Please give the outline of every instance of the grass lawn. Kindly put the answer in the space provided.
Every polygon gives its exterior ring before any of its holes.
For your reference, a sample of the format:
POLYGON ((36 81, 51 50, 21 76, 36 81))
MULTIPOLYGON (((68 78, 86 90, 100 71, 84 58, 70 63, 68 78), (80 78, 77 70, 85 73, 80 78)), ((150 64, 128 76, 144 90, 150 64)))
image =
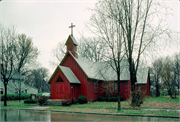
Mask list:
MULTIPOLYGON (((117 108, 117 102, 90 102, 86 104, 74 104, 69 107, 60 106, 56 106, 48 108, 50 110, 70 111, 83 112, 88 112, 92 113, 96 112, 101 113, 112 113, 129 114, 136 114, 151 115, 155 115, 172 116, 179 116, 179 113, 175 112, 157 111, 138 110, 134 109, 129 109, 127 108, 132 108, 130 105, 130 101, 121 101, 121 106, 122 110, 118 111, 117 108)), ((150 97, 146 98, 141 108, 151 108, 151 109, 155 108, 164 109, 162 108, 171 109, 179 109, 179 95, 177 99, 172 99, 167 96, 163 96, 161 97, 157 97, 159 98, 154 97, 150 97)))
MULTIPOLYGON (((52 110, 67 111, 81 112, 96 113, 110 113, 129 114, 135 114, 152 115, 156 115, 175 116, 179 116, 179 113, 175 112, 157 111, 138 110, 134 109, 130 106, 130 101, 121 101, 121 106, 122 110, 118 111, 117 108, 117 102, 89 102, 86 104, 74 104, 70 106, 52 106, 48 108, 48 110, 52 110), (130 108, 132 109, 129 109, 130 108)), ((179 95, 177 99, 172 99, 168 96, 163 96, 159 97, 150 97, 146 98, 144 102, 141 106, 140 108, 148 108, 153 109, 151 108, 168 109, 180 109, 179 102, 180 102, 179 97, 179 95)), ((24 104, 23 100, 20 101, 22 102, 16 101, 9 101, 7 102, 7 106, 4 107, 4 103, 5 102, 1 101, 1 107, 4 108, 27 108, 39 105, 37 104, 24 104)))
MULTIPOLYGON (((151 97, 145 98, 145 100, 143 104, 142 104, 140 108, 151 108, 168 109, 180 109, 180 104, 179 95, 176 99, 172 99, 168 96, 161 96, 159 97, 151 97)), ((117 108, 118 106, 117 102, 90 102, 87 104, 74 104, 71 106, 76 107, 83 107, 100 108, 117 108)), ((121 101, 121 108, 133 108, 130 105, 131 101, 129 100, 125 101, 121 101)))
POLYGON ((7 101, 7 106, 4 106, 4 101, 1 101, 1 108, 27 108, 38 105, 36 104, 24 104, 24 100, 21 100, 20 103, 17 99, 16 101, 7 101))
POLYGON ((161 96, 159 97, 150 97, 146 98, 142 106, 140 107, 143 108, 152 108, 167 109, 180 109, 180 100, 178 95, 176 99, 172 99, 168 96, 161 96))

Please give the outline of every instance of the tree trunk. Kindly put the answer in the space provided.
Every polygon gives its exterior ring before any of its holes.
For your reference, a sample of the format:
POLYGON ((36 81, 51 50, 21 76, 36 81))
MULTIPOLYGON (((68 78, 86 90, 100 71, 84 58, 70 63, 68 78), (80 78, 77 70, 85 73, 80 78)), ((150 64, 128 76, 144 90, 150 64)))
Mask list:
POLYGON ((156 97, 159 97, 160 96, 159 87, 158 83, 156 81, 156 97))
POLYGON ((7 82, 5 78, 5 80, 4 83, 5 81, 4 85, 5 89, 4 102, 4 106, 7 106, 7 83, 5 82, 7 82))
POLYGON ((130 72, 131 76, 131 89, 132 95, 131 106, 136 106, 136 100, 135 93, 136 95, 135 91, 136 93, 135 88, 135 80, 136 80, 134 75, 136 74, 132 72, 131 74, 130 72))
POLYGON ((172 95, 171 91, 172 90, 168 89, 168 94, 169 94, 171 98, 173 98, 172 95))
POLYGON ((118 78, 118 110, 121 110, 120 99, 120 80, 118 78))
POLYGON ((19 90, 19 91, 19 103, 21 100, 20 101, 21 90, 19 90))

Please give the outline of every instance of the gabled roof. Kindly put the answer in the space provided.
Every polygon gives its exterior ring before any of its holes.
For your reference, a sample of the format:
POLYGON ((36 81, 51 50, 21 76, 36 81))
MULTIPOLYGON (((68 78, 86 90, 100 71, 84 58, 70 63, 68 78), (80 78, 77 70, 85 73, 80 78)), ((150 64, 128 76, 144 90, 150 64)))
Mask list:
POLYGON ((78 46, 78 44, 75 38, 71 35, 70 34, 65 44, 66 45, 67 45, 70 39, 71 39, 76 46, 78 46))
POLYGON ((147 83, 148 71, 150 69, 146 68, 139 68, 137 71, 137 75, 136 76, 137 80, 137 84, 146 84, 147 83))
MULTIPOLYGON (((87 59, 80 56, 77 57, 79 58, 75 58, 73 54, 69 51, 69 53, 74 59, 84 72, 88 77, 90 79, 103 80, 112 81, 116 81, 117 79, 117 75, 115 71, 111 66, 115 65, 114 64, 113 62, 93 62, 87 59)), ((121 69, 120 80, 128 80, 130 79, 129 66, 127 59, 123 59, 120 64, 121 65, 121 69)))
POLYGON ((7 71, 6 75, 5 73, 6 77, 7 78, 8 78, 10 74, 10 80, 12 79, 15 80, 24 80, 23 76, 19 73, 15 71, 13 71, 10 73, 10 71, 7 71))
POLYGON ((54 77, 57 73, 60 69, 71 84, 72 83, 81 84, 81 83, 77 78, 70 68, 68 67, 61 66, 57 66, 57 67, 53 74, 48 82, 48 84, 52 84, 51 83, 54 77))
MULTIPOLYGON (((115 69, 115 65, 113 61, 111 62, 93 62, 87 59, 82 57, 83 56, 78 56, 78 58, 75 58, 73 54, 69 51, 69 53, 75 60, 84 72, 88 77, 89 79, 102 80, 113 81, 117 81, 117 75, 116 71, 111 67, 114 67, 115 69)), ((129 66, 128 59, 123 59, 120 64, 121 68, 120 79, 122 81, 129 80, 130 78, 129 66)), ((146 83, 147 83, 148 69, 149 68, 139 68, 137 72, 137 83, 141 84, 146 83)))
POLYGON ((69 81, 70 83, 74 83, 81 84, 81 83, 77 78, 70 68, 62 66, 59 66, 59 67, 69 81))
MULTIPOLYGON (((21 88, 21 93, 23 91, 25 94, 25 89, 27 89, 27 93, 38 93, 38 89, 34 87, 24 83, 24 81, 21 81, 20 79, 20 81, 16 79, 13 83, 13 80, 11 80, 8 82, 7 89, 7 93, 10 94, 14 94, 15 92, 15 88, 21 88)), ((2 81, 0 79, 0 87, 3 88, 4 88, 4 85, 2 81)))

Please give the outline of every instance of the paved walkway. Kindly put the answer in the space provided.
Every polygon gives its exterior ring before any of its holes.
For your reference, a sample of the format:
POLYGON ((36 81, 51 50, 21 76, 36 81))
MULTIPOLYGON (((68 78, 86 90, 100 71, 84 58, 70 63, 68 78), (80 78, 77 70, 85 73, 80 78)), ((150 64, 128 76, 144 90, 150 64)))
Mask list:
POLYGON ((27 109, 40 110, 45 110, 50 107, 38 106, 34 106, 29 108, 24 108, 27 109))
POLYGON ((170 109, 139 109, 141 110, 154 111, 161 111, 174 112, 179 112, 180 114, 180 110, 170 109))

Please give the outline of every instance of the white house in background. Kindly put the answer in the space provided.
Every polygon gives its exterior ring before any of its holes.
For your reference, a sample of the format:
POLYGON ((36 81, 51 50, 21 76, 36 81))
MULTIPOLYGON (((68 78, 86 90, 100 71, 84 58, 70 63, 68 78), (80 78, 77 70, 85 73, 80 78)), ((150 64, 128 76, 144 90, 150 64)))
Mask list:
MULTIPOLYGON (((15 94, 19 93, 19 89, 21 89, 21 93, 36 93, 34 94, 38 93, 38 89, 29 85, 28 85, 24 83, 24 79, 19 73, 15 73, 12 77, 12 80, 9 81, 7 85, 7 94, 15 94)), ((4 94, 5 90, 4 88, 4 84, 2 80, 2 77, 0 80, 0 90, 1 94, 4 94)))

